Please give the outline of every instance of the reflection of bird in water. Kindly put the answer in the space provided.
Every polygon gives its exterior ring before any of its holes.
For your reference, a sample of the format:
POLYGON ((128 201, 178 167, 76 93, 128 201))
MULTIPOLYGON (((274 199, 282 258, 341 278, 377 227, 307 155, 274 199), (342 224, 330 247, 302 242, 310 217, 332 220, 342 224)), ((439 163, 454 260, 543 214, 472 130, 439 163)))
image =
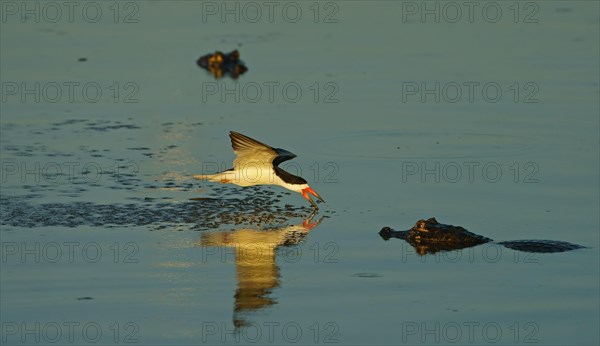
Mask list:
POLYGON ((318 205, 311 199, 310 195, 314 196, 324 203, 323 198, 312 189, 302 177, 293 175, 278 167, 282 162, 295 158, 296 155, 283 149, 272 147, 258 141, 231 130, 230 135, 233 149, 237 156, 233 163, 234 168, 215 174, 208 174, 194 175, 194 179, 206 179, 213 182, 230 183, 242 186, 267 185, 278 185, 288 189, 302 194, 302 196, 310 202, 317 211, 318 205))
POLYGON ((235 304, 233 320, 235 327, 239 328, 248 325, 243 315, 276 304, 275 300, 268 296, 274 288, 279 287, 279 269, 276 263, 276 251, 278 247, 299 244, 322 220, 312 221, 315 212, 301 224, 270 230, 241 229, 233 231, 221 231, 202 234, 200 243, 195 245, 205 247, 234 247, 238 286, 235 296, 235 304))

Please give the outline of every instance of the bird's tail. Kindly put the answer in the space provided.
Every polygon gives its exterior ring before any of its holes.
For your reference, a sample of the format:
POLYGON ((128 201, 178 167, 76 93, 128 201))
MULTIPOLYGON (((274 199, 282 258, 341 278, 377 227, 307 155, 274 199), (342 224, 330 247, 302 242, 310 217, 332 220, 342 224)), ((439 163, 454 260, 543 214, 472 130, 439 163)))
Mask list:
POLYGON ((195 179, 202 180, 207 180, 212 182, 227 183, 232 182, 230 181, 234 180, 235 176, 231 170, 227 170, 229 171, 226 171, 214 174, 205 174, 193 175, 194 180, 195 179))
POLYGON ((219 182, 222 175, 221 173, 216 173, 218 174, 206 174, 194 175, 193 177, 194 179, 203 180, 208 180, 214 182, 219 182))

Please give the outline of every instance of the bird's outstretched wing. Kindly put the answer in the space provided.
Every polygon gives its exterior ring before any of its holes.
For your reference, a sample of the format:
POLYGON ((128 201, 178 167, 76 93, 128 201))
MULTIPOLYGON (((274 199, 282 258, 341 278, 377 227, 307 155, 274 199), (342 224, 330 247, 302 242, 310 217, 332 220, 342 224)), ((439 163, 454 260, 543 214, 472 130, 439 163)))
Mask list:
POLYGON ((249 164, 272 165, 276 166, 285 161, 295 158, 296 155, 286 150, 278 148, 274 148, 270 146, 234 131, 230 131, 230 137, 233 149, 237 156, 234 162, 234 168, 243 167, 249 164))

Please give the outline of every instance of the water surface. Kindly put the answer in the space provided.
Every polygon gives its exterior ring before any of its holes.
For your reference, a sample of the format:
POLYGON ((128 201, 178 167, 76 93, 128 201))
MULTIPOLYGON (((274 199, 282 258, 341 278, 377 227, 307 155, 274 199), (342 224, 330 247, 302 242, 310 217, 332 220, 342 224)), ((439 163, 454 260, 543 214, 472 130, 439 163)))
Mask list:
POLYGON ((465 14, 455 24, 451 13, 421 17, 411 5, 436 7, 435 2, 343 2, 278 4, 271 21, 265 7, 255 24, 256 9, 237 2, 226 2, 240 16, 222 15, 213 2, 156 2, 122 3, 115 23, 115 8, 99 2, 103 15, 93 24, 80 14, 51 23, 49 15, 9 15, 2 21, 0 64, 2 72, 1 135, 2 190, 0 198, 2 250, 1 274, 2 342, 8 344, 294 344, 598 344, 599 298, 599 90, 599 3, 584 1, 519 3, 518 14, 510 2, 479 3, 471 22, 465 14), (240 188, 191 180, 190 176, 212 168, 229 168, 233 156, 226 133, 232 129, 300 155, 281 167, 304 177, 327 201, 313 218, 308 204, 299 196, 276 187, 240 188), (376 233, 384 226, 407 230, 419 219, 431 217, 497 240, 550 239, 578 243, 588 248, 559 254, 526 254, 490 244, 460 251, 421 256, 400 239, 382 240, 376 233), (238 49, 249 70, 237 80, 215 78, 194 63, 201 54, 238 49), (503 15, 496 19, 480 15, 484 6, 500 6, 503 15), (292 10, 302 10, 296 23, 292 10))

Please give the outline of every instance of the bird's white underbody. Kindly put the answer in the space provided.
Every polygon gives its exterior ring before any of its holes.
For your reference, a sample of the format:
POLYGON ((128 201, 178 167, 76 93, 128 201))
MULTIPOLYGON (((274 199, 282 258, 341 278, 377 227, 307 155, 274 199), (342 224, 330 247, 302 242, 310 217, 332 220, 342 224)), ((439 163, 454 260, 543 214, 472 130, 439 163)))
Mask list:
POLYGON ((302 190, 308 188, 309 184, 291 184, 286 182, 274 173, 276 172, 270 167, 268 167, 251 164, 246 167, 239 167, 235 169, 207 175, 194 175, 194 179, 199 179, 208 180, 212 182, 229 183, 244 187, 260 185, 278 185, 295 192, 301 193, 302 190))

